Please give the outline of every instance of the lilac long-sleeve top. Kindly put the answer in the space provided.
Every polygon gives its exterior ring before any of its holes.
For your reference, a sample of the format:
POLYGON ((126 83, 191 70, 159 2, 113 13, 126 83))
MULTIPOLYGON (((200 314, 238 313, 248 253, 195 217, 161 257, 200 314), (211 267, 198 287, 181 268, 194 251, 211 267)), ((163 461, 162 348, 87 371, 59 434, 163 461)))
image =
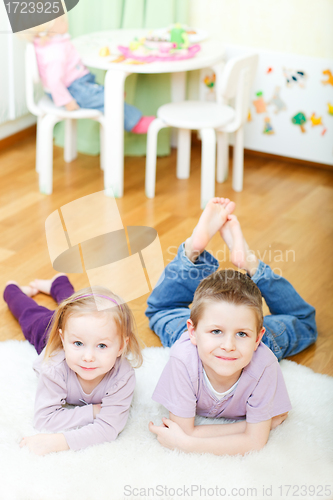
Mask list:
POLYGON ((84 392, 74 371, 69 368, 65 359, 64 351, 62 350, 44 362, 44 350, 38 357, 33 366, 39 377, 35 402, 34 425, 38 430, 45 429, 52 432, 62 431, 71 450, 79 450, 95 444, 113 441, 125 426, 127 420, 135 386, 135 375, 134 370, 126 359, 117 358, 115 365, 104 377, 97 387, 89 395, 84 392), (93 404, 102 404, 101 410, 94 420, 93 411, 93 404), (75 408, 65 408, 66 404, 75 406, 75 408))

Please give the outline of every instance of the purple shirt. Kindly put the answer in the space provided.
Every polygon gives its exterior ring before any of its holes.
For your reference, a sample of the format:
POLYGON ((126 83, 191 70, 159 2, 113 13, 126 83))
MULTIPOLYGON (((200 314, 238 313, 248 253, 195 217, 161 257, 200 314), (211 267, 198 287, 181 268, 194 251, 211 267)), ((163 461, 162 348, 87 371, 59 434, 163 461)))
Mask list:
POLYGON ((71 450, 79 450, 91 445, 113 441, 123 429, 126 423, 135 385, 135 375, 134 370, 126 359, 117 358, 115 365, 105 376, 90 394, 86 394, 82 388, 75 372, 68 367, 62 350, 46 362, 43 362, 44 350, 38 357, 33 366, 39 377, 35 402, 34 425, 38 430, 45 429, 52 432, 56 432, 65 430, 64 435, 71 450), (103 404, 101 410, 94 420, 93 413, 93 404, 99 404, 103 404), (74 409, 63 407, 66 403, 70 405, 75 405, 74 409))
POLYGON ((191 343, 187 330, 171 348, 169 360, 163 371, 153 394, 153 399, 161 404, 176 416, 190 418, 196 415, 214 418, 220 417, 237 420, 246 418, 247 423, 258 423, 291 410, 291 405, 281 370, 276 357, 265 344, 260 343, 249 364, 243 368, 238 384, 234 391, 219 400, 213 395, 206 385, 203 374, 203 366, 196 346, 191 343))

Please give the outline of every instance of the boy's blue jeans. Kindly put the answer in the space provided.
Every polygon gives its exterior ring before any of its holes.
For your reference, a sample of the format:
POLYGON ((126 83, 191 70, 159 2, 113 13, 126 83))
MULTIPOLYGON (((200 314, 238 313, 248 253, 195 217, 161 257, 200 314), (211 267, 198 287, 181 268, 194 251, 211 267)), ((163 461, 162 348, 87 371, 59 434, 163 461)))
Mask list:
MULTIPOLYGON (((257 285, 270 310, 271 315, 265 316, 263 324, 266 330, 262 340, 272 351, 279 361, 283 358, 296 354, 315 342, 317 335, 315 319, 315 309, 303 300, 290 283, 284 278, 274 274, 269 266, 260 261, 258 268, 252 279, 257 285)), ((218 262, 212 255, 205 251, 200 255, 194 264, 185 256, 184 244, 179 247, 177 255, 173 261, 168 264, 156 287, 148 298, 148 307, 145 314, 148 315, 150 328, 159 336, 164 346, 171 346, 187 328, 185 323, 190 317, 190 310, 188 306, 192 303, 195 291, 201 280, 216 271, 219 266, 218 262)))
MULTIPOLYGON (((96 109, 104 113, 104 86, 95 83, 95 75, 89 73, 74 81, 68 88, 68 90, 81 108, 92 109, 96 109)), ((142 117, 141 111, 135 107, 124 102, 124 127, 126 131, 130 131, 135 127, 142 117)))

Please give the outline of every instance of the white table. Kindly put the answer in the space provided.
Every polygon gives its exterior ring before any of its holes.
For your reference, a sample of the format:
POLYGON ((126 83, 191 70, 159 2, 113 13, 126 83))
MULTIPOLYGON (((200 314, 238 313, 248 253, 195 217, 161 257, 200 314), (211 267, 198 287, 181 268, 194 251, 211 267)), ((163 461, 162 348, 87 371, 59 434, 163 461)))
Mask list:
POLYGON ((89 34, 76 38, 73 42, 86 66, 106 70, 105 84, 105 149, 104 188, 116 197, 123 197, 124 173, 124 86, 126 77, 133 73, 147 74, 168 73, 172 75, 171 93, 173 102, 185 101, 186 83, 185 75, 187 71, 195 70, 212 67, 217 74, 223 69, 218 63, 223 61, 225 54, 224 46, 219 42, 208 40, 201 42, 201 51, 192 58, 180 61, 164 62, 157 62, 137 65, 122 63, 110 63, 110 57, 99 57, 99 50, 104 46, 109 46, 112 54, 116 54, 118 45, 127 45, 136 37, 140 38, 147 35, 148 30, 114 30, 89 34))

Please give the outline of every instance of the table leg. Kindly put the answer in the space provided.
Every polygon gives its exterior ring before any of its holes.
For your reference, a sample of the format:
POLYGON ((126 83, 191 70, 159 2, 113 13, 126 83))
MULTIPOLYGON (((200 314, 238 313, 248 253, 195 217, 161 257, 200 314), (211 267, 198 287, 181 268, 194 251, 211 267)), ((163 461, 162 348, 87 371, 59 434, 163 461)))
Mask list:
MULTIPOLYGON (((171 74, 171 92, 172 102, 180 102, 186 100, 186 72, 176 72, 171 74)), ((172 128, 171 137, 171 146, 177 148, 177 129, 172 128)))
POLYGON ((123 197, 124 173, 124 86, 126 77, 130 74, 119 70, 108 70, 105 77, 105 111, 105 123, 104 127, 105 135, 105 150, 104 173, 104 188, 109 195, 118 198, 123 197))

